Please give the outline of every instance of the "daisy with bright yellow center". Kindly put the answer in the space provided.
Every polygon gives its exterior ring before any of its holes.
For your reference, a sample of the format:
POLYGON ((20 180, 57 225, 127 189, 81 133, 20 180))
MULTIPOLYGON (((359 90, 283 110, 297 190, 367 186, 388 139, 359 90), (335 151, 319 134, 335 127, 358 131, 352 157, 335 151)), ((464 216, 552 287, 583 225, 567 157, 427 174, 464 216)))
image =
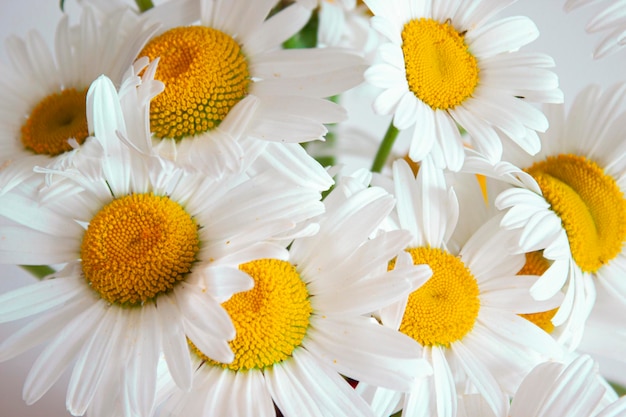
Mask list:
POLYGON ((282 50, 282 43, 298 32, 308 20, 312 11, 296 2, 267 18, 278 0, 251 3, 247 0, 195 0, 182 5, 176 18, 160 14, 169 12, 169 5, 158 6, 149 12, 154 20, 167 22, 161 33, 153 38, 137 56, 159 61, 146 71, 151 77, 164 83, 164 89, 150 104, 150 130, 153 144, 149 150, 194 170, 213 175, 244 170, 259 158, 261 164, 274 166, 290 174, 294 180, 326 190, 332 183, 331 177, 302 150, 299 143, 322 139, 327 132, 326 123, 336 123, 346 118, 345 109, 325 98, 344 92, 362 81, 362 59, 358 56, 339 49, 316 49, 282 50), (199 17, 201 21, 185 20, 186 16, 199 17))
POLYGON ((48 342, 25 381, 24 398, 29 404, 38 400, 73 362, 67 397, 67 407, 73 415, 111 416, 150 415, 155 402, 158 360, 163 357, 175 383, 182 389, 190 389, 193 369, 188 342, 215 360, 228 365, 237 355, 237 348, 229 345, 236 335, 226 302, 233 294, 251 289, 255 280, 237 266, 241 263, 282 253, 267 240, 300 232, 300 224, 324 211, 318 191, 297 188, 271 170, 254 176, 231 175, 216 179, 186 172, 157 157, 147 157, 119 139, 142 129, 148 113, 136 103, 151 85, 138 85, 135 76, 125 79, 119 96, 111 81, 103 76, 96 80, 87 94, 89 128, 94 136, 69 163, 55 170, 39 170, 64 178, 50 185, 42 197, 34 184, 23 184, 21 192, 5 194, 0 214, 20 226, 0 227, 0 263, 65 265, 54 277, 0 296, 0 322, 8 322, 44 313, 0 345, 0 360, 8 359, 43 341, 48 342))
POLYGON ((561 105, 549 109, 551 128, 542 138, 543 149, 536 157, 530 158, 514 149, 506 150, 510 155, 510 160, 534 180, 530 186, 515 187, 501 193, 496 200, 498 207, 508 211, 502 223, 504 227, 521 231, 519 243, 523 251, 544 250, 544 256, 553 262, 542 278, 531 290, 534 297, 544 300, 562 289, 566 291, 566 300, 552 321, 557 327, 563 326, 561 340, 573 349, 579 344, 585 322, 595 302, 596 286, 601 287, 626 305, 626 283, 622 278, 626 269, 626 197, 625 170, 623 161, 626 150, 623 131, 626 86, 620 85, 603 92, 596 86, 589 86, 575 98, 568 116, 561 105), (604 107, 597 103, 610 103, 604 107))
POLYGON ((229 343, 236 356, 231 363, 220 362, 193 343, 189 343, 199 363, 191 392, 177 392, 166 401, 163 407, 164 412, 180 415, 248 417, 252 416, 275 417, 274 403, 285 417, 313 417, 324 416, 349 417, 372 416, 369 406, 346 381, 346 377, 391 389, 408 390, 415 380, 431 370, 424 362, 417 359, 417 343, 406 335, 382 326, 368 316, 370 312, 399 300, 430 277, 429 267, 412 265, 405 253, 393 271, 387 271, 388 261, 401 253, 409 238, 404 231, 386 232, 370 240, 371 235, 393 207, 393 198, 377 186, 369 188, 350 177, 334 189, 325 199, 326 213, 319 219, 319 231, 313 236, 295 239, 279 257, 260 259, 240 264, 239 268, 254 280, 254 289, 235 295, 223 305, 233 320, 238 335, 229 343))
MULTIPOLYGON (((402 409, 402 416, 422 415, 425 409, 430 416, 452 417, 457 415, 457 393, 469 389, 481 396, 496 416, 507 415, 508 397, 523 376, 542 360, 559 357, 562 353, 554 340, 537 326, 522 318, 517 314, 544 311, 557 306, 560 298, 538 303, 527 292, 538 276, 515 276, 524 263, 524 256, 511 254, 508 249, 512 247, 511 236, 499 227, 500 217, 492 217, 478 227, 466 238, 456 237, 457 222, 476 220, 477 216, 466 209, 487 211, 485 203, 469 206, 461 204, 452 188, 448 186, 442 170, 438 169, 429 157, 422 161, 416 178, 407 161, 400 159, 393 164, 393 176, 397 205, 394 217, 397 227, 408 230, 413 237, 405 250, 415 263, 431 266, 433 275, 426 283, 395 306, 382 310, 379 316, 383 324, 408 335, 419 343, 419 354, 432 365, 433 375, 416 383, 408 393, 379 392, 371 404, 377 410, 402 409)), ((477 195, 482 198, 477 186, 477 195)))
POLYGON ((409 157, 417 163, 429 154, 438 166, 458 171, 464 162, 464 141, 493 162, 499 161, 502 155, 501 133, 529 153, 534 154, 540 150, 540 142, 536 132, 546 130, 548 126, 546 117, 530 103, 550 103, 563 101, 556 75, 548 69, 555 65, 550 58, 542 54, 521 52, 520 48, 533 41, 538 35, 538 30, 532 21, 525 17, 509 17, 494 21, 487 19, 511 4, 506 2, 484 6, 484 1, 461 2, 454 0, 364 0, 374 15, 372 25, 388 41, 380 46, 381 60, 370 67, 365 73, 366 81, 383 90, 373 102, 375 113, 393 116, 393 126, 400 130, 413 129, 409 157), (468 138, 461 138, 459 126, 468 133, 468 138))
POLYGON ((47 43, 38 32, 32 31, 25 40, 14 36, 7 39, 7 50, 12 66, 3 67, 0 77, 0 87, 3 91, 0 118, 0 193, 6 192, 32 175, 34 166, 52 166, 57 162, 73 155, 72 151, 85 142, 89 135, 86 106, 86 94, 89 86, 100 74, 105 74, 118 82, 144 43, 154 32, 154 27, 147 27, 133 12, 121 10, 97 22, 93 8, 84 7, 77 25, 70 26, 67 14, 60 20, 56 28, 54 53, 47 48, 47 43))

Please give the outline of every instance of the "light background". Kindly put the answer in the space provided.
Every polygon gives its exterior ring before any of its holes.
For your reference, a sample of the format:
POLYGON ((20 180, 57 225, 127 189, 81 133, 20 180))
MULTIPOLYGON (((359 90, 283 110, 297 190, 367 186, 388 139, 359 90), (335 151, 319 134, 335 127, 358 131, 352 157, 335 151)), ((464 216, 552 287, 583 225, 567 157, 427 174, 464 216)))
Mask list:
MULTIPOLYGON (((571 100, 577 92, 589 83, 597 83, 607 87, 615 83, 626 79, 626 50, 619 54, 597 61, 591 60, 591 50, 600 37, 586 34, 583 30, 593 8, 582 9, 568 14, 562 12, 562 0, 521 0, 506 11, 506 15, 527 15, 535 21, 541 32, 540 38, 524 49, 549 53, 555 60, 557 65, 555 69, 560 78, 560 85, 566 96, 566 100, 571 100)), ((69 377, 69 372, 39 401, 31 406, 26 406, 21 399, 21 389, 31 365, 42 348, 36 348, 18 357, 0 364, 0 417, 64 417, 69 415, 65 408, 65 391, 69 377)), ((36 27, 51 44, 57 20, 61 17, 58 0, 0 0, 0 38, 3 42, 0 51, 0 62, 7 65, 8 61, 3 41, 11 34, 23 36, 36 27)), ((0 270, 0 293, 34 282, 34 279, 18 267, 1 265, 0 270)), ((21 323, 0 324, 0 342, 20 327, 21 323)), ((75 22, 76 0, 66 0, 66 7, 75 22)))

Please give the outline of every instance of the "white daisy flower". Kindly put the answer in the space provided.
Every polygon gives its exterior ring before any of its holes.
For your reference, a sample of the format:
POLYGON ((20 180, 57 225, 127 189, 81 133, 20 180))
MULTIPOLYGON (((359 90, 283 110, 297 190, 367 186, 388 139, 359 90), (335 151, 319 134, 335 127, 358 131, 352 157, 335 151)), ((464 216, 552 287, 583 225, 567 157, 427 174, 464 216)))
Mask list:
POLYGON ((74 363, 68 388, 67 407, 75 415, 111 416, 150 415, 154 403, 157 361, 163 354, 175 382, 184 390, 191 386, 192 366, 187 340, 224 364, 235 358, 227 342, 235 337, 235 330, 226 310, 219 305, 234 293, 252 288, 252 280, 237 268, 239 263, 280 253, 280 246, 263 242, 293 231, 296 224, 323 213, 319 192, 297 188, 270 171, 251 178, 238 175, 217 179, 186 173, 162 160, 143 156, 126 147, 118 138, 137 130, 141 119, 121 112, 137 101, 137 90, 124 84, 120 98, 109 78, 99 77, 87 94, 89 127, 95 134, 82 146, 73 166, 51 172, 67 178, 50 185, 44 204, 35 196, 25 196, 26 191, 4 194, 0 214, 20 225, 0 227, 0 262, 25 265, 66 264, 51 278, 0 296, 0 323, 36 316, 32 322, 0 344, 0 359, 6 360, 46 340, 48 344, 34 364, 24 385, 24 399, 29 404, 38 400, 70 364, 74 363))
POLYGON ((470 387, 484 398, 490 409, 498 416, 506 415, 509 395, 515 391, 523 376, 542 360, 561 357, 561 350, 550 336, 517 314, 548 310, 559 305, 558 297, 541 305, 530 297, 529 289, 538 277, 516 275, 524 263, 523 256, 509 253, 513 246, 508 234, 499 228, 499 217, 492 218, 475 231, 458 251, 448 246, 459 216, 459 205, 453 190, 446 185, 442 171, 436 168, 429 157, 422 161, 416 180, 406 161, 396 160, 393 170, 396 189, 398 226, 411 232, 412 239, 406 250, 417 264, 428 264, 434 272, 429 281, 397 305, 379 312, 383 325, 398 329, 418 341, 420 356, 428 360, 433 368, 433 375, 417 382, 408 394, 379 389, 372 393, 366 386, 362 389, 379 416, 387 416, 400 407, 404 416, 457 416, 457 391, 470 387))
MULTIPOLYGON (((626 45, 626 1, 622 0, 609 0, 602 2, 603 7, 589 19, 586 28, 587 32, 592 33, 604 32, 604 37, 594 50, 593 55, 596 60, 617 52, 626 45)), ((566 0, 564 6, 565 10, 569 12, 584 6, 601 3, 595 0, 566 0)))
POLYGON ((370 67, 365 73, 366 81, 383 90, 373 102, 374 110, 380 114, 393 114, 393 124, 398 130, 412 129, 412 141, 409 155, 416 162, 429 155, 440 165, 457 171, 463 163, 463 142, 458 126, 469 132, 471 145, 494 163, 501 158, 502 148, 500 135, 504 134, 530 154, 536 154, 541 147, 536 131, 546 131, 548 124, 545 117, 531 102, 563 102, 562 92, 558 88, 558 77, 548 69, 554 66, 553 59, 543 54, 518 51, 521 47, 533 41, 539 34, 535 25, 528 17, 510 17, 494 20, 489 19, 509 5, 511 1, 502 2, 443 0, 364 0, 373 13, 372 24, 388 41, 379 47, 381 62, 370 67))
MULTIPOLYGON (((547 362, 538 365, 527 375, 513 398, 508 416, 513 417, 525 417, 529 416, 538 417, 566 416, 575 417, 616 417, 626 415, 626 396, 618 400, 611 388, 603 381, 598 372, 598 366, 589 355, 577 355, 567 363, 547 362)), ((481 399, 471 395, 463 398, 463 405, 458 417, 497 417, 485 405, 481 399)))
POLYGON ((554 262, 530 292, 536 299, 545 299, 562 290, 566 290, 566 298, 553 320, 556 326, 567 325, 560 340, 573 350, 580 340, 585 321, 594 305, 597 284, 626 304, 626 285, 621 278, 626 270, 626 142, 624 136, 626 85, 619 85, 602 92, 598 86, 589 86, 576 97, 567 117, 563 106, 551 106, 548 111, 551 127, 542 137, 543 149, 534 158, 516 149, 507 150, 507 158, 523 169, 526 180, 500 194, 496 200, 497 207, 507 211, 502 223, 504 228, 520 230, 520 246, 524 252, 543 250, 543 255, 554 262))
POLYGON ((88 136, 85 99, 88 87, 99 75, 105 74, 117 83, 121 83, 121 77, 148 39, 156 30, 155 26, 146 27, 134 13, 127 10, 118 10, 102 21, 96 21, 92 8, 84 7, 79 24, 71 27, 67 15, 63 16, 57 25, 54 43, 54 52, 50 51, 46 41, 37 31, 31 31, 25 40, 14 36, 7 39, 7 53, 11 61, 11 66, 0 67, 0 87, 3 92, 0 102, 0 192, 5 192, 19 184, 33 172, 33 167, 51 165, 79 146, 88 136))
POLYGON ((236 359, 230 364, 220 363, 200 348, 192 347, 199 358, 192 391, 175 393, 162 408, 164 415, 178 416, 183 415, 276 416, 274 403, 285 417, 306 416, 372 416, 370 408, 343 377, 395 389, 407 390, 415 379, 430 372, 430 367, 416 357, 416 343, 401 333, 382 326, 369 317, 369 313, 400 299, 430 277, 430 268, 423 266, 415 267, 405 255, 394 270, 388 271, 388 261, 402 251, 410 236, 403 231, 388 232, 369 238, 393 208, 393 198, 381 188, 364 186, 360 180, 344 178, 325 200, 326 212, 319 221, 320 231, 311 237, 296 239, 281 257, 254 260, 239 266, 256 281, 253 289, 236 295, 223 305, 234 321, 238 335, 231 344, 236 359))
POLYGON ((280 45, 304 26, 311 14, 310 10, 298 4, 291 5, 266 18, 278 1, 268 0, 251 3, 246 0, 195 0, 175 4, 177 12, 172 16, 172 3, 165 3, 144 13, 153 20, 164 23, 164 31, 152 39, 137 56, 159 59, 154 78, 166 84, 163 93, 155 97, 150 104, 150 126, 156 152, 187 167, 210 174, 238 170, 244 158, 253 160, 257 157, 303 181, 314 181, 319 189, 329 188, 333 181, 320 166, 303 152, 299 143, 323 138, 327 131, 324 123, 335 123, 346 118, 345 110, 326 98, 340 93, 360 83, 364 69, 362 58, 356 54, 337 49, 311 49, 283 50, 280 45), (202 154, 221 153, 222 167, 205 166, 202 154))

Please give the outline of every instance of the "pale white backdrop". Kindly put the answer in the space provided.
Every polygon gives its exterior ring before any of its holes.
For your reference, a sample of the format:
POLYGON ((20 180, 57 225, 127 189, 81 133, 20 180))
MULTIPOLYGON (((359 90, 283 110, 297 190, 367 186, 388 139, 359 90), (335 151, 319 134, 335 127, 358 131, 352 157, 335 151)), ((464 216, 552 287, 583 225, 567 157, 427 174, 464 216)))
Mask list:
MULTIPOLYGON (((567 14, 562 11, 562 0, 521 0, 506 11, 507 15, 527 15, 534 19, 542 34, 540 38, 525 49, 545 52, 553 56, 557 65, 555 71, 559 74, 561 87, 565 93, 566 99, 570 99, 582 88, 591 82, 607 86, 619 81, 626 80, 626 52, 597 61, 590 60, 593 46, 598 40, 598 36, 587 35, 583 29, 592 9, 586 9, 567 14)), ((31 406, 26 406, 21 399, 21 388, 31 365, 42 348, 36 348, 21 356, 0 364, 0 417, 64 417, 69 415, 65 408, 64 394, 69 377, 67 373, 40 401, 31 406)), ((0 0, 0 62, 7 64, 7 56, 3 41, 11 34, 25 36, 29 30, 38 29, 51 43, 56 23, 61 16, 58 0, 0 0)), ((0 265, 0 293, 34 282, 30 276, 18 267, 0 265)), ((0 324, 0 342, 20 327, 21 323, 0 324)), ((77 10, 75 0, 66 0, 68 9, 72 14, 77 10)), ((0 101, 3 94, 0 90, 0 101)))

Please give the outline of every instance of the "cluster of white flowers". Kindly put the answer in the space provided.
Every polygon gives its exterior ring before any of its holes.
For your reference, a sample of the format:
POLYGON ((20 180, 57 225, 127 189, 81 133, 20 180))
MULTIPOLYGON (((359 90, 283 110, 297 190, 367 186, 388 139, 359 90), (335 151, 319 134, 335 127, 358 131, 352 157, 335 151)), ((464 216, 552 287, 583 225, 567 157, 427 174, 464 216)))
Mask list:
MULTIPOLYGON (((605 90, 591 83, 569 102, 561 91, 554 60, 546 54, 524 49, 540 35, 531 18, 506 14, 514 0, 165 0, 158 3, 82 0, 74 24, 67 13, 58 23, 52 48, 39 32, 6 40, 9 62, 0 68, 0 263, 32 270, 34 283, 0 294, 0 323, 22 323, 21 327, 0 342, 0 361, 9 360, 36 346, 43 346, 24 382, 23 400, 33 405, 67 372, 66 407, 71 415, 97 417, 391 417, 453 417, 626 416, 626 403, 597 364, 598 356, 626 364, 626 124, 626 81, 605 90), (353 112, 354 97, 389 123, 383 138, 355 128, 366 116, 353 112)), ((598 59, 626 44, 626 2, 609 0, 588 25, 590 31, 613 30, 596 49, 598 59)), ((566 0, 561 6, 568 11, 595 2, 566 0)))

